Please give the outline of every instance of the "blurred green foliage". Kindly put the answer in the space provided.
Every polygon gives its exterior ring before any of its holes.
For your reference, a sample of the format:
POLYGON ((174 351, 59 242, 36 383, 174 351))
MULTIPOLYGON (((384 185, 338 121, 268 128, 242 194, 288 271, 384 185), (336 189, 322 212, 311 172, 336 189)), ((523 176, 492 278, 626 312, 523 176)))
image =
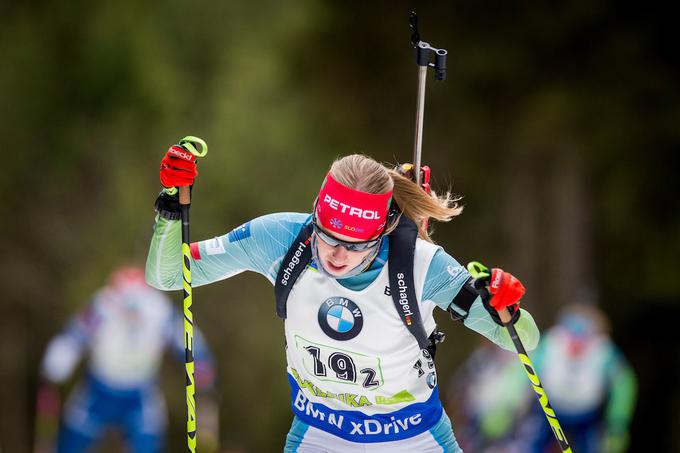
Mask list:
MULTIPOLYGON (((206 138, 212 151, 200 164, 192 211, 192 230, 195 240, 220 235, 252 217, 275 211, 308 211, 328 164, 337 156, 360 151, 392 164, 411 159, 416 73, 409 44, 408 13, 416 2, 259 1, 243 2, 169 2, 31 0, 0 4, 3 25, 0 29, 0 122, 4 175, 0 182, 4 245, 1 273, 4 292, 0 342, 2 398, 14 411, 1 419, 1 448, 15 452, 30 444, 37 365, 46 342, 120 262, 143 262, 153 220, 152 202, 158 190, 157 167, 164 149, 188 133, 206 138)), ((423 160, 433 168, 434 187, 464 195, 465 214, 448 225, 438 225, 435 239, 463 263, 475 259, 511 269, 528 284, 526 306, 545 327, 561 305, 574 299, 582 288, 595 289, 616 330, 633 332, 643 299, 667 314, 679 301, 680 222, 678 164, 680 106, 679 71, 672 15, 661 6, 602 1, 562 3, 485 1, 418 4, 423 39, 450 51, 447 82, 428 81, 423 160)), ((196 318, 219 356, 222 399, 221 437, 225 445, 256 451, 275 451, 281 447, 289 422, 281 323, 275 318, 271 288, 263 278, 249 275, 196 290, 196 318), (238 370, 228 358, 241 357, 238 370)), ((443 315, 439 321, 451 338, 438 358, 441 384, 477 341, 473 335, 448 323, 443 315)), ((183 450, 183 387, 169 385, 172 451, 183 450)))

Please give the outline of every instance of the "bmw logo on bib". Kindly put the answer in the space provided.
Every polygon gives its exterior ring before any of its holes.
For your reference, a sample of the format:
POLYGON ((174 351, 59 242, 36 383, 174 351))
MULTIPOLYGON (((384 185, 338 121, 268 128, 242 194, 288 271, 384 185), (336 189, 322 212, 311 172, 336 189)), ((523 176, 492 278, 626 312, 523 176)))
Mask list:
POLYGON ((334 339, 342 341, 349 340, 357 336, 361 330, 363 325, 363 318, 362 313, 357 305, 351 300, 341 297, 331 297, 325 301, 320 307, 318 314, 318 321, 321 328, 325 334, 334 339))

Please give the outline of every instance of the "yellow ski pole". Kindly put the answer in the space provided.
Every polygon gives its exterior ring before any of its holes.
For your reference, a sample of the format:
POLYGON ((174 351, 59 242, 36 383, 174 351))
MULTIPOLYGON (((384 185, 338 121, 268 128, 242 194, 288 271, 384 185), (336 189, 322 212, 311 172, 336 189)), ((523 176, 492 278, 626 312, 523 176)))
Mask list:
MULTIPOLYGON (((498 312, 501 319, 508 331, 525 371, 538 398, 545 415, 556 439, 562 451, 571 453, 572 451, 555 413, 548 400, 547 394, 541 383, 537 373, 517 332, 511 321, 511 316, 507 308, 498 312)), ((489 269, 478 262, 472 262, 468 264, 467 268, 473 278, 486 277, 490 276, 489 269)))
MULTIPOLYGON (((187 443, 189 452, 195 453, 197 442, 197 428, 194 369, 195 367, 193 350, 193 315, 191 310, 192 302, 190 238, 190 226, 189 213, 191 198, 190 186, 179 187, 179 200, 181 211, 183 291, 184 334, 185 354, 186 390, 187 416, 187 443)), ((207 153, 208 147, 205 141, 197 137, 188 136, 179 141, 179 146, 197 157, 204 157, 207 153)), ((171 195, 177 193, 177 188, 171 188, 166 191, 171 195)))

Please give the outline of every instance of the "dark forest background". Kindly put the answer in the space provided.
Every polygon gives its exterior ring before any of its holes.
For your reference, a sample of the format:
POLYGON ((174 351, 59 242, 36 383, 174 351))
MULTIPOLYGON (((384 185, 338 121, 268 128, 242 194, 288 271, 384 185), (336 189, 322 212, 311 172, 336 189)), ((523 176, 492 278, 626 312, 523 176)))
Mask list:
MULTIPOLYGON (((433 168, 433 188, 464 195, 465 213, 451 223, 436 225, 435 239, 462 263, 475 259, 513 271, 529 289, 523 303, 545 330, 561 306, 580 298, 596 300, 612 321, 614 339, 635 367, 640 387, 631 440, 631 451, 677 451, 680 411, 677 320, 680 313, 680 177, 680 70, 676 17, 663 2, 592 1, 542 2, 473 1, 431 2, 381 1, 191 1, 142 2, 130 0, 29 0, 0 2, 0 128, 3 176, 0 181, 3 248, 0 272, 3 293, 0 323, 0 450, 10 452, 31 450, 38 365, 46 344, 119 263, 145 260, 153 219, 160 157, 168 146, 189 133, 205 138, 211 147, 193 192, 192 235, 197 240, 219 235, 253 217, 274 211, 308 211, 330 162, 337 156, 360 151, 391 164, 411 160, 417 73, 409 41, 408 12, 418 10, 422 39, 449 51, 447 81, 428 80, 422 160, 433 168)), ((195 318, 219 357, 221 404, 220 437, 225 448, 279 452, 291 420, 286 385, 282 325, 276 317, 270 283, 253 274, 195 289, 195 318)), ((449 377, 477 344, 477 335, 439 317, 448 338, 437 357, 443 394, 449 377)), ((163 377, 171 416, 170 451, 184 450, 185 407, 181 365, 169 363, 163 377)))

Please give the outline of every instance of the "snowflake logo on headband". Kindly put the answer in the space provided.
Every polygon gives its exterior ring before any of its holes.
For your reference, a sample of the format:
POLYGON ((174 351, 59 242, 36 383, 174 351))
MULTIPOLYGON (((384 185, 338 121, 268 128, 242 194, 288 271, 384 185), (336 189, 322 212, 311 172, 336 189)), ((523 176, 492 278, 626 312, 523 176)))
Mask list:
POLYGON ((343 224, 340 220, 336 218, 332 218, 330 222, 332 226, 333 227, 337 229, 342 229, 343 225, 343 224))

